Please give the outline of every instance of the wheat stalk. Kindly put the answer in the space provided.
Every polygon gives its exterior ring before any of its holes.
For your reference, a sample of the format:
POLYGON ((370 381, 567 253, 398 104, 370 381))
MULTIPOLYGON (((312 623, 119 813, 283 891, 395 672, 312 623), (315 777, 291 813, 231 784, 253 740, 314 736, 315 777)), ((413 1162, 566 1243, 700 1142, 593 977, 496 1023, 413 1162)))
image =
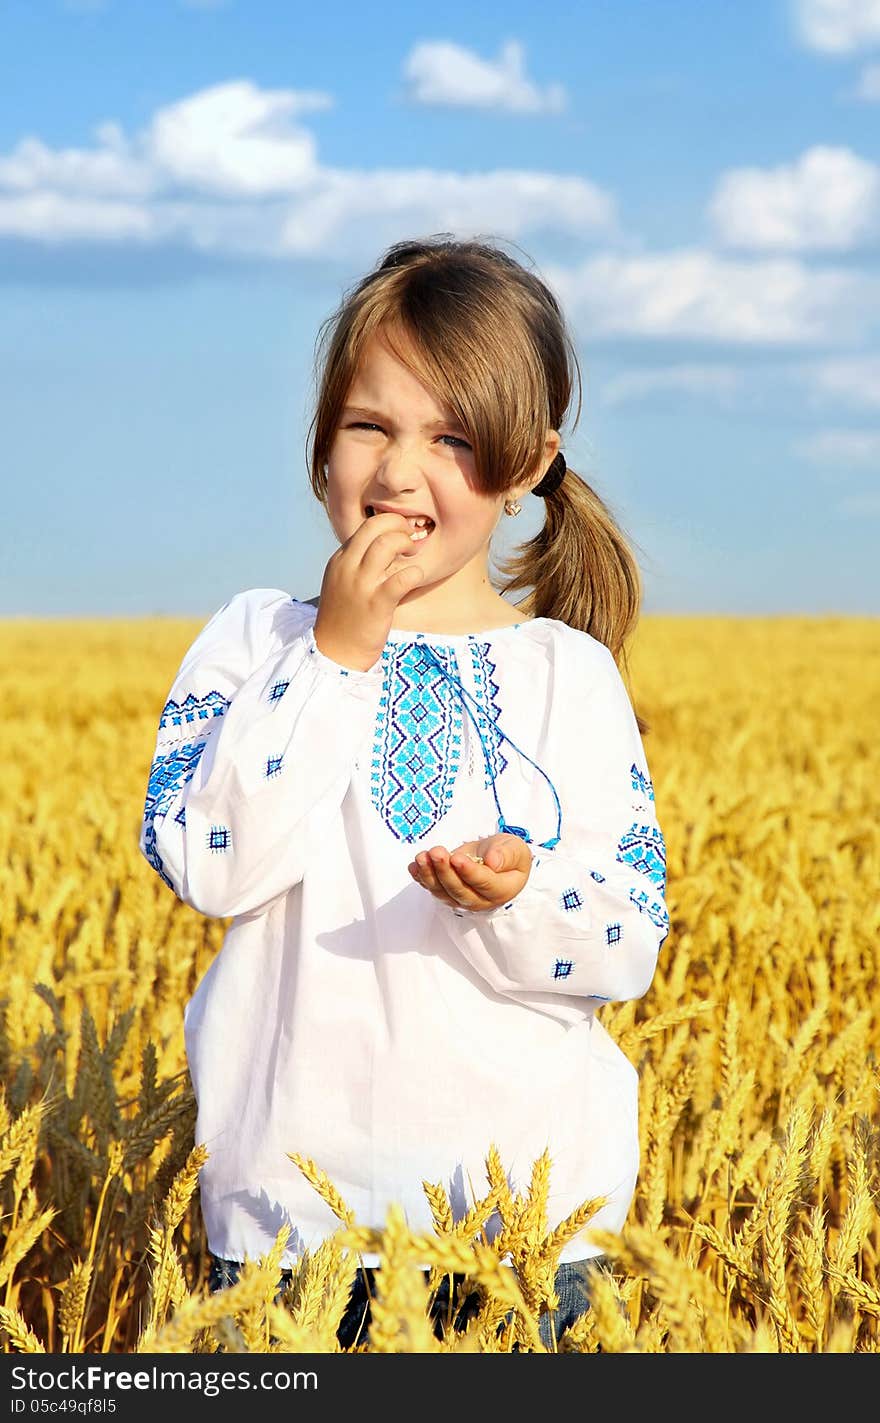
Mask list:
POLYGON ((307 1158, 298 1153, 288 1153, 289 1159, 295 1164, 337 1217, 346 1225, 353 1225, 355 1220, 354 1212, 348 1207, 340 1193, 325 1172, 319 1168, 311 1158, 307 1158))

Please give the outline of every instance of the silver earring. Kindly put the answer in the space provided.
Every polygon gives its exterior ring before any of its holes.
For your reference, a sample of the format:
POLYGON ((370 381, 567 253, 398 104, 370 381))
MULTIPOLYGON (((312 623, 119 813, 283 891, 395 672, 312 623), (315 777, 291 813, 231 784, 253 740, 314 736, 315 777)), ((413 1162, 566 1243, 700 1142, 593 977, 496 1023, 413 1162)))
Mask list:
POLYGON ((521 506, 518 501, 514 500, 515 501, 506 500, 504 506, 504 510, 505 514, 515 516, 522 512, 521 506))

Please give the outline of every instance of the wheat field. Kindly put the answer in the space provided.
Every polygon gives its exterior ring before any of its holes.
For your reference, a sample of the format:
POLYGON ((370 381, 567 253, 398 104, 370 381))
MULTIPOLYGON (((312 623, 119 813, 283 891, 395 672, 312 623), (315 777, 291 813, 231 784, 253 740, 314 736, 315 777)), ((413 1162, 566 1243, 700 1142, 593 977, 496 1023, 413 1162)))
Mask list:
MULTIPOLYGON (((670 928, 651 989, 641 1001, 605 1007, 601 1019, 640 1073, 642 1170, 622 1234, 600 1236, 605 1261, 593 1280, 590 1312, 554 1342, 557 1352, 878 1352, 880 1348, 880 1067, 880 829, 880 757, 877 750, 880 650, 877 620, 851 617, 643 617, 631 650, 633 701, 650 726, 644 741, 667 845, 670 928)), ((512 1197, 494 1143, 486 1141, 485 1196, 457 1223, 441 1186, 425 1181, 436 1230, 417 1238, 394 1207, 380 1230, 355 1219, 318 1162, 290 1156, 337 1213, 340 1229, 297 1269, 284 1297, 274 1298, 284 1232, 267 1258, 249 1263, 235 1287, 210 1296, 196 1184, 205 1148, 194 1139, 195 1112, 183 1054, 182 1007, 221 944, 225 926, 180 904, 138 853, 137 839, 158 716, 182 654, 205 620, 9 620, 1 624, 3 798, 0 807, 0 1348, 5 1352, 338 1352, 335 1332, 362 1249, 379 1250, 382 1269, 366 1349, 382 1352, 541 1351, 537 1320, 553 1303, 554 1264, 564 1243, 588 1224, 595 1202, 563 1221, 546 1219, 550 1158, 536 1160, 527 1192, 512 1197), (428 1318, 429 1290, 455 1272, 480 1294, 481 1309, 465 1328, 435 1336, 428 1318), (496 1208, 504 1221, 501 1236, 489 1245, 482 1227, 496 1208), (414 1261, 433 1262, 427 1284, 414 1261)))

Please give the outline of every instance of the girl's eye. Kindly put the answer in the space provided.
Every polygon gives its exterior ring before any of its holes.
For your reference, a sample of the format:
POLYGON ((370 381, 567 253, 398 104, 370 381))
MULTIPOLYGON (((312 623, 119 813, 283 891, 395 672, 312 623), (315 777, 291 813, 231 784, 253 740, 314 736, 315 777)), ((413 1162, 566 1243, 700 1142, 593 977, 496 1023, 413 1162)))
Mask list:
MULTIPOLYGON (((467 449, 471 448, 467 442, 457 437, 449 435, 443 435, 439 437, 444 440, 452 440, 455 444, 467 449)), ((354 422, 350 428, 358 428, 379 429, 382 428, 371 422, 354 422)))

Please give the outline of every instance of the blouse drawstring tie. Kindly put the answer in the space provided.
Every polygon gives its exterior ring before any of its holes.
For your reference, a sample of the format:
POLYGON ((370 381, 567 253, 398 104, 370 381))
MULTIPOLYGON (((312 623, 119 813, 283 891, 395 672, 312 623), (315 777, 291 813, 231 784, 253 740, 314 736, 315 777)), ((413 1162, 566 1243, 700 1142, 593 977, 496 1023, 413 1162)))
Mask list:
MULTIPOLYGON (((492 791, 498 813, 498 832, 514 834, 531 845, 533 839, 526 828, 508 823, 503 815, 495 787, 495 777, 488 749, 479 726, 465 698, 473 701, 481 711, 477 701, 460 680, 446 669, 426 641, 420 646, 459 694, 464 708, 474 724, 489 772, 492 791)), ((505 741, 544 777, 551 789, 557 809, 556 835, 547 841, 539 842, 539 848, 552 849, 559 843, 561 836, 562 813, 559 798, 552 781, 542 769, 507 736, 496 722, 493 727, 499 739, 505 741)))

